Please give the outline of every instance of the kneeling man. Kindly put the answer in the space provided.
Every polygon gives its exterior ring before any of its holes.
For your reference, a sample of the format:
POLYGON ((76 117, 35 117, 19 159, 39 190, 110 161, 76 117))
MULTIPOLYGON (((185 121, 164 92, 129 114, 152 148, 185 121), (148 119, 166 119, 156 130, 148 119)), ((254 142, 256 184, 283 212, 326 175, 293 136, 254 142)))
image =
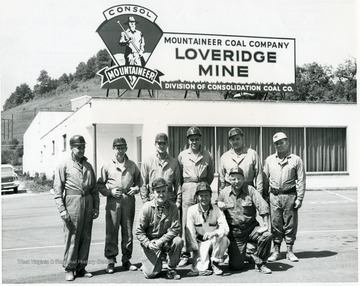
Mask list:
POLYGON ((229 245, 229 240, 226 235, 228 234, 229 228, 224 214, 216 205, 212 205, 211 202, 212 190, 208 183, 202 182, 197 186, 195 194, 195 201, 198 203, 188 208, 186 227, 188 228, 189 240, 191 243, 191 248, 194 254, 192 271, 194 274, 205 275, 211 274, 211 269, 209 272, 210 260, 211 262, 211 268, 215 275, 222 275, 223 271, 219 267, 218 263, 222 261, 223 256, 229 245))
POLYGON ((230 181, 231 185, 224 188, 220 194, 217 203, 218 207, 224 211, 229 227, 229 236, 230 244, 228 249, 230 270, 240 270, 244 268, 244 262, 246 259, 246 250, 247 242, 257 245, 256 251, 251 255, 255 263, 255 270, 265 274, 270 274, 271 270, 264 265, 270 253, 272 236, 270 231, 269 214, 269 206, 258 191, 253 187, 244 183, 244 173, 242 169, 238 167, 233 167, 229 173, 230 181), (256 210, 263 219, 263 225, 261 228, 256 218, 256 210))
POLYGON ((168 254, 168 261, 167 278, 176 280, 181 279, 180 275, 175 271, 176 267, 180 260, 180 256, 183 245, 183 240, 179 237, 181 229, 177 206, 167 198, 169 197, 167 182, 162 178, 157 178, 153 180, 151 188, 154 192, 154 199, 145 203, 142 207, 139 214, 139 221, 135 233, 141 244, 142 262, 142 270, 146 279, 158 277, 162 269, 162 258, 163 254, 168 254))

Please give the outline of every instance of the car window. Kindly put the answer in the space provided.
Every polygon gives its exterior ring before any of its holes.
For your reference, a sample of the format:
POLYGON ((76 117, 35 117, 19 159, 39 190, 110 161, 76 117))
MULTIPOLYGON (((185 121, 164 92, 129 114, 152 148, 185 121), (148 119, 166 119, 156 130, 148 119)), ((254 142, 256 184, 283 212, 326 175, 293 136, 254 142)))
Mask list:
POLYGON ((12 172, 12 168, 10 167, 2 167, 1 170, 1 172, 12 172))

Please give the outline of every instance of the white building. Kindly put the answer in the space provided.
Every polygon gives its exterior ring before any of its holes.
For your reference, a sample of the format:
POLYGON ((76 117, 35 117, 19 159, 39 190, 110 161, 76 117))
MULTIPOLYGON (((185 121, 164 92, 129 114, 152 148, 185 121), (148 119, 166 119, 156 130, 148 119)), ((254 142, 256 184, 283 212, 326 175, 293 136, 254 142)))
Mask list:
POLYGON ((246 145, 256 150, 263 160, 274 151, 272 136, 275 132, 282 131, 288 135, 292 150, 291 151, 303 158, 307 173, 307 189, 325 188, 330 189, 357 189, 359 175, 357 137, 358 139, 357 104, 328 104, 324 103, 248 101, 226 100, 222 101, 150 99, 139 98, 135 99, 98 97, 91 98, 86 96, 72 101, 73 113, 39 113, 24 136, 24 172, 44 173, 51 178, 56 165, 61 157, 70 155, 68 140, 75 134, 84 135, 86 142, 86 155, 98 175, 103 164, 113 156, 112 142, 115 137, 124 137, 128 144, 128 157, 140 165, 142 160, 155 151, 154 140, 156 134, 160 132, 168 133, 170 142, 169 153, 175 157, 186 145, 186 131, 189 126, 199 126, 203 134, 203 145, 214 155, 216 170, 221 154, 228 149, 227 131, 232 127, 240 127, 244 131, 246 145), (58 120, 41 119, 53 116, 58 120))

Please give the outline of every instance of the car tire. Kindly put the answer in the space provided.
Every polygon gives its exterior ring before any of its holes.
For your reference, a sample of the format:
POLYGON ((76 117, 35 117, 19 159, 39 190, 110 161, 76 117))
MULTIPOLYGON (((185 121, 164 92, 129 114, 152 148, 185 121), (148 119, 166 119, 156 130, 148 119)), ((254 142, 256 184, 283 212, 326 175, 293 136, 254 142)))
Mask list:
POLYGON ((18 187, 17 187, 13 189, 14 194, 15 193, 18 193, 18 187))

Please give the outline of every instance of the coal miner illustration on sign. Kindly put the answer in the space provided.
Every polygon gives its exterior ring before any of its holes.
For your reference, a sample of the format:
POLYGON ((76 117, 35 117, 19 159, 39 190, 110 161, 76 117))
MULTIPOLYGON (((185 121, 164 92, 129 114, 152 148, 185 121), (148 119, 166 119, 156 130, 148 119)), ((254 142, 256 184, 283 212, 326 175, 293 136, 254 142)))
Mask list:
POLYGON ((103 41, 111 57, 111 62, 96 73, 101 77, 101 87, 105 89, 157 89, 161 87, 160 78, 164 73, 151 66, 155 63, 153 61, 148 68, 148 62, 152 54, 156 48, 163 34, 162 30, 155 22, 157 18, 156 14, 147 8, 136 5, 128 4, 124 4, 111 7, 103 12, 106 20, 98 27, 97 32, 103 41))
POLYGON ((126 45, 125 54, 125 61, 126 65, 138 65, 145 66, 144 54, 145 42, 144 37, 142 32, 136 29, 136 24, 138 23, 133 16, 130 16, 126 23, 129 27, 126 31, 119 20, 117 22, 122 30, 121 36, 119 41, 120 45, 126 45))

